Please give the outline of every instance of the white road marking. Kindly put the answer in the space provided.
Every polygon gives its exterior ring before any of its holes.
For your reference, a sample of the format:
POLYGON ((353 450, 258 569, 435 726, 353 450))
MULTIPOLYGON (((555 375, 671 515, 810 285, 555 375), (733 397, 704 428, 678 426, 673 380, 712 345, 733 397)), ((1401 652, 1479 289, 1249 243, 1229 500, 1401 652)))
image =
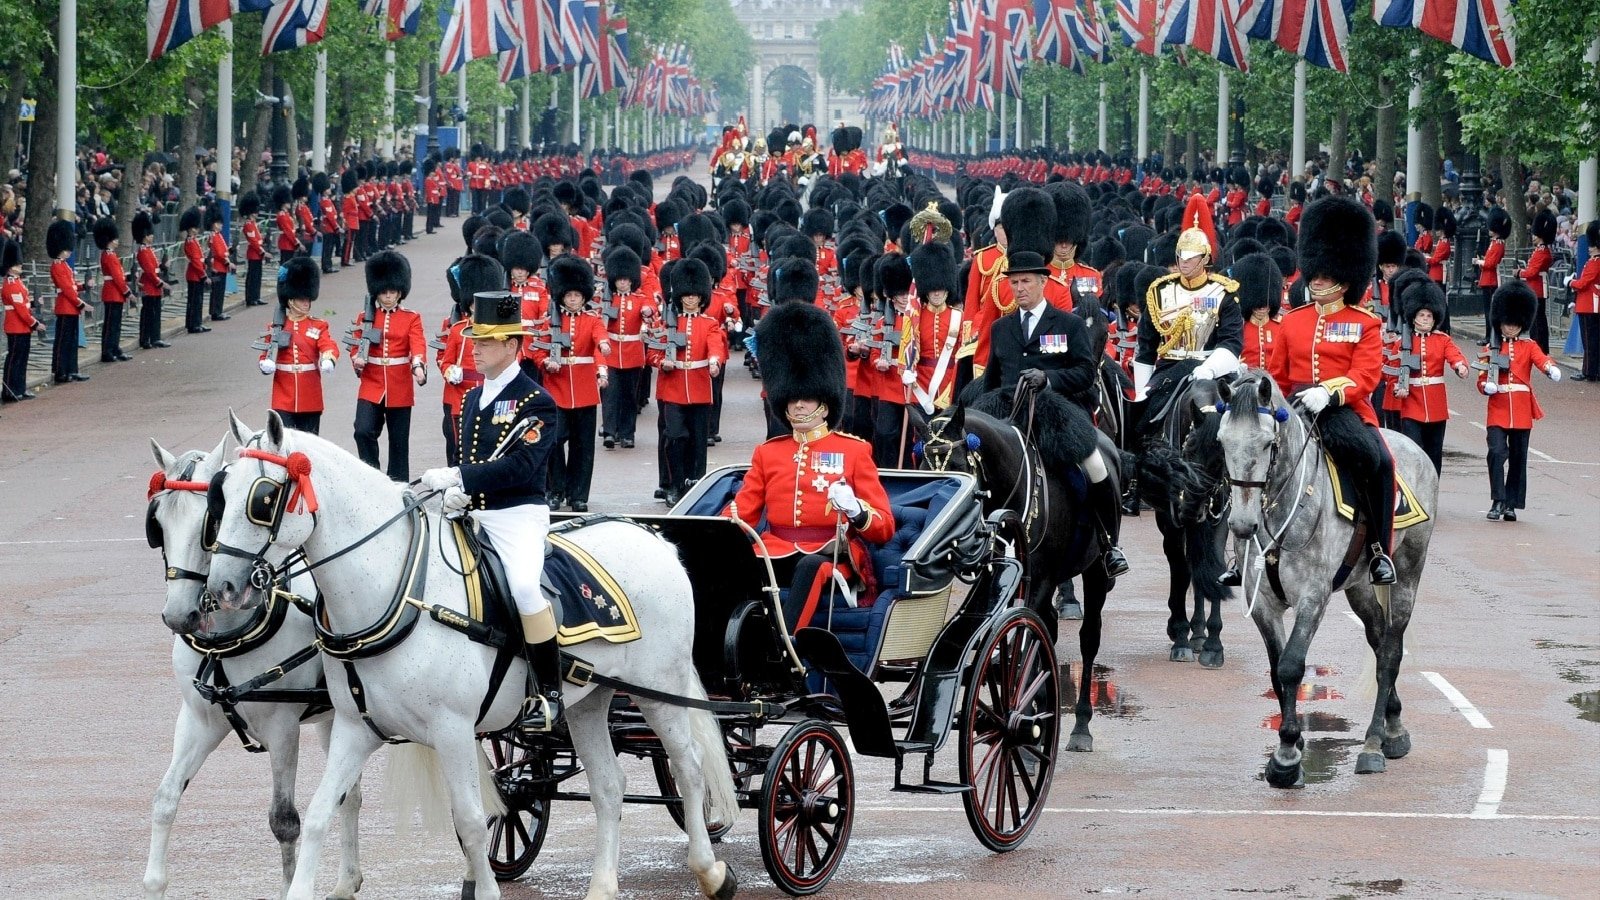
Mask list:
MULTIPOLYGON (((1346 810, 1150 808, 1093 808, 1047 807, 1044 812, 1055 814, 1151 816, 1249 816, 1272 817, 1357 818, 1467 820, 1486 817, 1471 813, 1415 812, 1346 810)), ((856 808, 860 812, 924 814, 929 813, 962 813, 963 807, 877 806, 858 804, 856 808)), ((1544 821, 1600 822, 1600 815, 1524 814, 1496 814, 1491 817, 1500 820, 1544 821)))
POLYGON ((1471 816, 1475 819, 1499 818, 1498 808, 1503 798, 1508 776, 1508 751, 1504 749, 1487 749, 1487 760, 1484 772, 1483 788, 1471 816))
POLYGON ((133 542, 144 541, 146 538, 131 537, 125 538, 68 539, 48 540, 0 541, 0 546, 46 545, 57 544, 81 544, 127 542, 133 542))
POLYGON ((1474 728, 1489 729, 1493 727, 1489 722, 1465 696, 1437 672, 1426 671, 1419 673, 1431 682, 1474 728))

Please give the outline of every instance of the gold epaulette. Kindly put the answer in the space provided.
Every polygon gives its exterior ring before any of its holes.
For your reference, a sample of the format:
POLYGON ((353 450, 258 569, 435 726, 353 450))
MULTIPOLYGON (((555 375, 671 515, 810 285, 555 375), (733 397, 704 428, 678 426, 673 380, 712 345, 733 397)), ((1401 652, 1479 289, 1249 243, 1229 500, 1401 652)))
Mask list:
POLYGON ((1223 275, 1215 273, 1210 273, 1208 278, 1212 281, 1221 285, 1227 292, 1237 293, 1240 284, 1235 280, 1223 275))

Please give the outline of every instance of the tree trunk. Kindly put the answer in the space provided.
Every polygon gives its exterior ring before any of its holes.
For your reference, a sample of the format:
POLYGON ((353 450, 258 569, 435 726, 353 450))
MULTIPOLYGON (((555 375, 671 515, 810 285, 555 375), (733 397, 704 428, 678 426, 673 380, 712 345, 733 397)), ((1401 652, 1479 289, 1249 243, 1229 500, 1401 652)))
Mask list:
POLYGON ((1421 156, 1417 168, 1419 181, 1419 185, 1408 185, 1408 192, 1418 192, 1422 201, 1437 209, 1441 200, 1440 176, 1439 129, 1436 119, 1428 118, 1421 123, 1421 156))
POLYGON ((298 126, 298 114, 292 86, 286 82, 283 100, 287 117, 285 121, 286 140, 289 166, 288 179, 292 183, 298 179, 300 170, 300 148, 298 126))
MULTIPOLYGON (((33 140, 29 158, 26 219, 23 241, 23 259, 29 261, 43 261, 47 259, 45 235, 49 225, 53 221, 56 191, 57 101, 54 82, 49 79, 40 79, 36 100, 36 119, 33 125, 33 140)), ((50 50, 42 61, 43 71, 55 71, 56 55, 50 50)))
POLYGON ((1201 167, 1199 156, 1199 137, 1198 132, 1191 130, 1186 134, 1185 163, 1191 177, 1196 177, 1201 167))
POLYGON ((184 79, 184 94, 188 110, 182 121, 182 130, 178 152, 179 211, 187 210, 197 202, 196 179, 197 175, 196 156, 202 117, 201 112, 204 100, 203 92, 193 76, 184 79))
POLYGON ((1176 136, 1171 129, 1164 129, 1163 133, 1161 149, 1164 165, 1169 167, 1172 165, 1176 151, 1176 136))
POLYGON ((272 84, 275 72, 275 61, 269 56, 262 59, 257 87, 257 95, 247 146, 246 158, 241 168, 241 196, 257 189, 260 164, 270 134, 273 106, 268 99, 272 94, 272 84))
POLYGON ((1463 149, 1459 118, 1454 115, 1445 115, 1442 120, 1442 124, 1439 130, 1440 158, 1456 160, 1458 173, 1460 168, 1460 159, 1463 149))
POLYGON ((1332 171, 1323 173, 1337 177, 1337 172, 1342 165, 1347 152, 1347 147, 1349 128, 1349 116, 1347 112, 1341 111, 1335 115, 1330 126, 1329 147, 1329 167, 1332 171))
POLYGON ((1508 142, 1502 146, 1498 161, 1501 181, 1503 185, 1501 195, 1512 224, 1511 236, 1508 240, 1508 253, 1525 251, 1530 246, 1527 209, 1523 189, 1523 170, 1514 146, 1508 142))
POLYGON ((331 175, 337 171, 344 157, 345 145, 349 137, 349 108, 353 85, 351 79, 345 75, 339 75, 336 84, 336 107, 337 115, 331 120, 329 170, 331 175))
POLYGON ((21 131, 16 112, 19 108, 27 86, 26 70, 23 59, 19 57, 7 67, 6 76, 7 89, 2 109, 10 112, 0 116, 0 169, 8 170, 13 167, 17 158, 19 140, 21 131))
POLYGON ((134 252, 131 237, 131 223, 139 205, 142 168, 134 161, 140 159, 137 150, 130 153, 119 153, 115 158, 127 160, 129 167, 125 170, 121 189, 118 194, 114 211, 114 217, 121 240, 119 252, 130 255, 134 252))
POLYGON ((1375 123, 1375 146, 1372 158, 1375 163, 1374 180, 1374 195, 1379 198, 1388 198, 1392 194, 1396 161, 1396 136, 1398 117, 1394 87, 1388 79, 1380 76, 1378 80, 1379 104, 1376 110, 1375 123))

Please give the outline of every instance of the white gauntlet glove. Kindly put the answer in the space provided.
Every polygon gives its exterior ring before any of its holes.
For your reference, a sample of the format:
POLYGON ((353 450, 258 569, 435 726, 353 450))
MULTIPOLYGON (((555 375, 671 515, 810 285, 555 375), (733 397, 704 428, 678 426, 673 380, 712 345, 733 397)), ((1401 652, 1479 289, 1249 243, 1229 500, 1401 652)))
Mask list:
POLYGON ((447 382, 451 384, 460 384, 463 378, 463 370, 461 366, 447 366, 444 372, 444 377, 447 382))
POLYGON ((335 363, 333 359, 329 358, 323 358, 319 364, 320 373, 324 376, 332 374, 335 368, 335 363))
POLYGON ((430 469, 424 472, 419 481, 420 485, 426 490, 442 491, 452 487, 457 488, 461 487, 462 481, 459 468, 451 467, 444 467, 430 469))
POLYGON ((259 369, 263 375, 273 375, 276 369, 276 366, 273 360, 269 359, 263 359, 259 361, 259 369))
POLYGON ((1202 362, 1193 370, 1193 378, 1198 379, 1209 379, 1214 380, 1223 376, 1237 374, 1239 367, 1239 360, 1231 351, 1224 348, 1217 348, 1202 362))
POLYGON ((903 384, 908 386, 916 383, 916 373, 910 369, 902 371, 901 380, 903 384))
POLYGON ((442 507, 446 513, 458 512, 469 508, 472 502, 470 497, 458 487, 448 487, 445 492, 442 502, 442 507))
POLYGON ((1306 389, 1298 393, 1295 398, 1295 402, 1315 417, 1331 403, 1331 392, 1325 387, 1318 385, 1306 389))
POLYGON ((1546 373, 1552 382, 1560 382, 1562 374, 1561 370, 1554 364, 1552 364, 1547 368, 1546 373))
POLYGON ((1483 392, 1487 395, 1493 395, 1499 392, 1499 385, 1493 381, 1486 381, 1483 386, 1483 392))
POLYGON ((851 487, 844 480, 834 482, 829 488, 828 493, 829 500, 836 509, 848 517, 853 518, 860 514, 864 508, 851 487))

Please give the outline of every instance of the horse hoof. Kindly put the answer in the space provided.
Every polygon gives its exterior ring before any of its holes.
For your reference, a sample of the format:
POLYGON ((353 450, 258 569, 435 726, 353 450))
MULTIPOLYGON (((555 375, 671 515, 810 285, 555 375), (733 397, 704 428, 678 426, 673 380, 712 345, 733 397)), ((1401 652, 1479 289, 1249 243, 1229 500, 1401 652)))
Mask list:
POLYGON ((1358 755, 1355 770, 1356 774, 1361 775, 1382 773, 1386 771, 1386 762, 1382 754, 1374 752, 1363 752, 1358 755))
POLYGON ((1191 650, 1197 653, 1201 652, 1204 648, 1205 638, 1202 634, 1190 638, 1189 642, 1189 646, 1191 650))
POLYGON ((1223 667, 1224 663, 1224 651, 1220 649, 1215 650, 1201 650, 1198 654, 1198 661, 1201 666, 1206 668, 1217 669, 1223 667))
POLYGON ((1071 734, 1064 748, 1071 752, 1093 752, 1093 737, 1086 729, 1081 731, 1075 729, 1071 734))
POLYGON ((736 895, 738 888, 738 882, 733 867, 725 863, 725 877, 722 884, 712 896, 712 900, 730 900, 736 895))
POLYGON ((1084 618, 1084 613, 1082 605, 1076 601, 1059 602, 1057 606, 1058 614, 1058 618, 1064 620, 1080 620, 1084 618))
POLYGON ((1304 783, 1303 769, 1299 763, 1289 766, 1280 765, 1275 758, 1270 758, 1267 763, 1265 769, 1265 779, 1271 787, 1282 789, 1293 789, 1303 787, 1304 783))
POLYGON ((1186 663, 1195 661, 1194 652, 1185 644, 1174 644, 1169 655, 1169 660, 1173 662, 1181 662, 1186 663))
POLYGON ((1408 733, 1402 733, 1399 737, 1384 739, 1382 743, 1382 754, 1389 759, 1399 759, 1405 757, 1411 750, 1411 740, 1408 733))

